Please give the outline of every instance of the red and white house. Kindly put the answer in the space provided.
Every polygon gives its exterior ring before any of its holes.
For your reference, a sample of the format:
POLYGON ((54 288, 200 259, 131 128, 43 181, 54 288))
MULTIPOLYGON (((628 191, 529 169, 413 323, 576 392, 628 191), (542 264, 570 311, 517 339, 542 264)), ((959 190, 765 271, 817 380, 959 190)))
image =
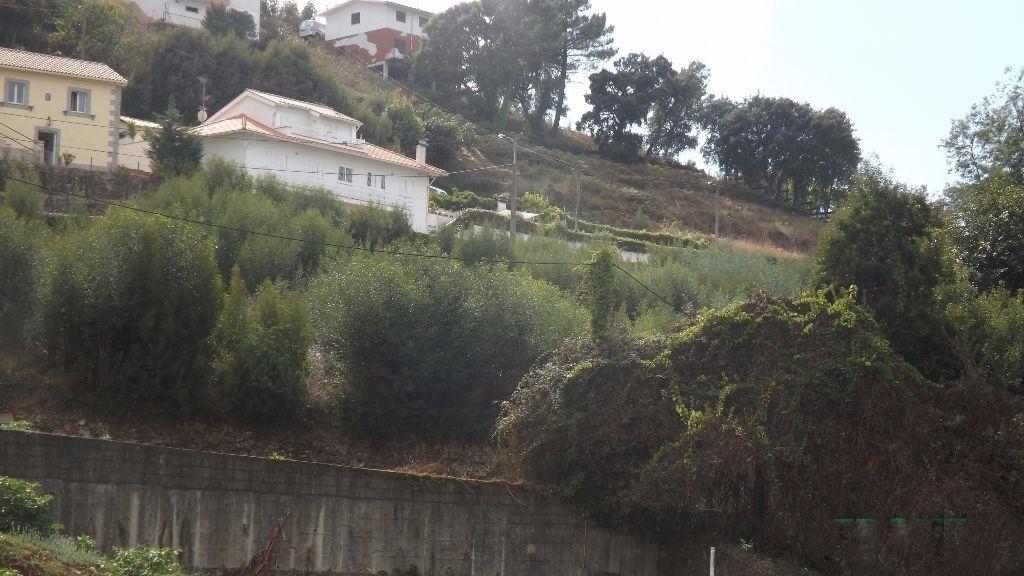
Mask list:
POLYGON ((406 59, 421 48, 424 36, 424 30, 434 13, 387 0, 348 0, 332 7, 320 14, 326 19, 326 41, 339 51, 357 58, 386 77, 402 78, 407 72, 406 59))
POLYGON ((221 157, 236 164, 255 176, 271 174, 287 184, 325 188, 345 203, 361 205, 397 206, 405 212, 414 230, 427 233, 429 190, 431 180, 446 174, 443 170, 426 164, 426 145, 421 143, 414 159, 359 139, 361 122, 323 105, 306 102, 248 89, 192 131, 202 139, 207 158, 221 157))

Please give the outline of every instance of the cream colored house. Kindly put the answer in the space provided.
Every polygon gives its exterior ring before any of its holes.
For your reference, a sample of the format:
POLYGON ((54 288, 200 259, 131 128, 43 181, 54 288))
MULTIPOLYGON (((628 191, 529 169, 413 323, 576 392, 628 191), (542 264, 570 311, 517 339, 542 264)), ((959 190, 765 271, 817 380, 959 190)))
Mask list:
POLYGON ((0 84, 3 90, 0 106, 0 155, 26 158, 50 164, 69 163, 72 167, 112 170, 118 166, 118 133, 120 126, 121 90, 128 82, 106 64, 5 48, 0 48, 0 84))

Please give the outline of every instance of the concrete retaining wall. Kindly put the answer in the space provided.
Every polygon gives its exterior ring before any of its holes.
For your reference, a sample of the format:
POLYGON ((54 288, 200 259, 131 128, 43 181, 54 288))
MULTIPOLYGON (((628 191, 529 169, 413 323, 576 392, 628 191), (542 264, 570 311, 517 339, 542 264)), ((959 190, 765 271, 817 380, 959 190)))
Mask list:
POLYGON ((657 575, 659 546, 641 537, 599 529, 556 500, 504 484, 450 480, 311 463, 288 462, 53 435, 0 431, 0 474, 37 481, 54 494, 57 517, 72 534, 90 533, 104 549, 142 544, 179 548, 189 569, 236 569, 263 546, 280 517, 290 512, 276 558, 280 569, 347 574, 368 574, 416 565, 423 573, 436 574, 504 576, 537 575, 657 575))

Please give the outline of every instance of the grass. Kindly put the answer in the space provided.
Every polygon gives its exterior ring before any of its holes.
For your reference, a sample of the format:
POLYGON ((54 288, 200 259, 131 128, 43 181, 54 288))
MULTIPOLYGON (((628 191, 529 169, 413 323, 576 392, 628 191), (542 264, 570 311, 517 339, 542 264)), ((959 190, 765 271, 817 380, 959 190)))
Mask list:
POLYGON ((14 569, 22 576, 74 576, 91 569, 98 569, 105 559, 96 552, 80 548, 73 539, 65 536, 43 536, 25 533, 23 534, 0 534, 0 566, 14 569))

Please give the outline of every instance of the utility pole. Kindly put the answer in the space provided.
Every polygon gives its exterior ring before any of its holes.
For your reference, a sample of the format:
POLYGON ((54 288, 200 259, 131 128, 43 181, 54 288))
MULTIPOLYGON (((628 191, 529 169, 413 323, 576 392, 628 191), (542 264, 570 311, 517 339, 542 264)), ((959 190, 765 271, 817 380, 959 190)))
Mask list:
POLYGON ((715 182, 709 181, 707 182, 715 189, 715 209, 714 232, 714 240, 717 245, 719 241, 720 209, 720 195, 719 188, 715 182))
POLYGON ((513 146, 513 165, 512 188, 509 205, 510 213, 510 237, 513 244, 516 239, 517 196, 518 194, 518 171, 517 160, 518 146, 516 138, 512 138, 513 146))
POLYGON ((576 178, 577 190, 575 210, 574 227, 574 231, 578 231, 579 213, 581 190, 581 174, 580 169, 576 169, 576 178))
POLYGON ((715 547, 710 547, 710 576, 715 576, 715 556, 716 552, 715 547))

